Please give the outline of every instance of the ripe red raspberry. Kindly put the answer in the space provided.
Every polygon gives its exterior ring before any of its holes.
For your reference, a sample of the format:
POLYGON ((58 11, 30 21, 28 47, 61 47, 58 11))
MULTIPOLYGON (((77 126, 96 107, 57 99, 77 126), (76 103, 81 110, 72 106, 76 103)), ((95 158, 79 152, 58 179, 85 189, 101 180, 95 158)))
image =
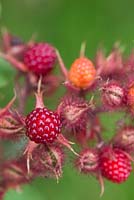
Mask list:
POLYGON ((46 75, 53 69, 56 59, 56 55, 54 47, 47 43, 39 43, 37 44, 36 44, 27 51, 24 56, 24 62, 27 67, 29 70, 30 71, 38 75, 46 75))
POLYGON ((69 72, 68 78, 71 83, 75 86, 82 89, 87 89, 92 83, 95 80, 96 72, 95 68, 93 64, 88 58, 84 57, 79 57, 81 58, 76 59, 72 65, 69 72))
POLYGON ((37 143, 52 143, 57 137, 59 133, 60 135, 61 129, 61 122, 58 114, 45 108, 37 108, 31 112, 26 118, 25 123, 26 121, 26 130, 27 128, 26 134, 30 139, 31 140, 37 143))
POLYGON ((101 173, 104 177, 113 182, 117 183, 121 183, 125 181, 126 181, 130 174, 131 170, 131 164, 130 159, 129 159, 124 151, 116 148, 114 149, 109 149, 109 151, 108 152, 105 148, 104 154, 103 152, 100 158, 100 167, 101 173))

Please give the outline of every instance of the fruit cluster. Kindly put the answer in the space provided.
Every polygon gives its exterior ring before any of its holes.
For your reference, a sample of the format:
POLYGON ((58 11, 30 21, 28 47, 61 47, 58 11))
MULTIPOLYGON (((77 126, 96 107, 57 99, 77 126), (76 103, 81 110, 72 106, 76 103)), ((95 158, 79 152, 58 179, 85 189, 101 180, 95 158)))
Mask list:
POLYGON ((115 183, 121 183, 127 180, 132 170, 132 166, 134 151, 134 128, 133 124, 134 112, 134 56, 133 51, 127 59, 116 44, 108 57, 106 57, 102 49, 99 49, 93 62, 85 56, 85 43, 82 43, 79 57, 73 63, 69 69, 67 69, 58 50, 50 44, 45 42, 36 43, 32 38, 29 42, 22 42, 19 38, 12 35, 5 29, 3 29, 0 57, 9 62, 16 71, 15 84, 15 96, 5 107, 0 109, 0 126, 1 152, 6 151, 4 145, 5 141, 12 141, 22 145, 22 139, 26 138, 22 148, 24 152, 17 157, 15 152, 13 158, 6 160, 6 158, 1 156, 0 169, 1 178, 0 183, 0 195, 1 199, 9 188, 18 188, 21 184, 30 183, 35 177, 42 176, 56 178, 58 182, 63 172, 63 168, 67 155, 64 151, 64 147, 70 149, 74 155, 74 167, 81 173, 92 175, 98 180, 101 186, 101 196, 104 191, 104 186, 103 179, 105 178, 115 183), (117 112, 125 115, 115 124, 115 133, 108 141, 104 140, 103 127, 101 120, 101 114, 108 113, 115 113, 117 112), (51 98, 52 94, 57 91, 60 84, 65 88, 65 92, 54 111, 47 108, 44 104, 44 96, 51 98), (35 93, 35 106, 29 114, 25 115, 27 100, 35 93), (59 67, 61 72, 58 76, 54 72, 55 67, 59 67), (74 141, 78 147, 76 152, 72 146, 74 141), (16 109, 12 108, 16 101, 16 109))

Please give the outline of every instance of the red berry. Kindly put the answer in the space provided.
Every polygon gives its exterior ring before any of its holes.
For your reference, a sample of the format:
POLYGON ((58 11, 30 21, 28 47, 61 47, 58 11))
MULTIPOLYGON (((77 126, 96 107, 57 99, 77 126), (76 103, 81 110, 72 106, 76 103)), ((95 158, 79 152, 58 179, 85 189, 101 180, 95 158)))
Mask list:
POLYGON ((58 114, 45 108, 37 108, 31 112, 26 118, 25 123, 26 121, 26 130, 27 128, 26 134, 30 139, 31 140, 37 143, 52 143, 57 137, 59 133, 60 135, 61 129, 61 122, 58 114))
POLYGON ((128 176, 130 175, 131 169, 131 164, 130 160, 124 151, 116 148, 117 149, 110 149, 108 152, 105 148, 104 154, 103 152, 100 158, 100 167, 101 173, 104 177, 113 182, 117 183, 121 183, 127 180, 128 176))
POLYGON ((45 75, 49 73, 53 68, 56 60, 56 55, 54 47, 47 43, 39 43, 37 44, 36 44, 27 51, 24 57, 24 62, 27 67, 28 67, 29 71, 30 71, 38 75, 45 75))
POLYGON ((81 58, 76 59, 72 65, 70 69, 68 78, 71 83, 75 86, 82 89, 87 89, 93 82, 95 80, 96 72, 95 68, 93 64, 88 58, 84 57, 79 57, 81 58))

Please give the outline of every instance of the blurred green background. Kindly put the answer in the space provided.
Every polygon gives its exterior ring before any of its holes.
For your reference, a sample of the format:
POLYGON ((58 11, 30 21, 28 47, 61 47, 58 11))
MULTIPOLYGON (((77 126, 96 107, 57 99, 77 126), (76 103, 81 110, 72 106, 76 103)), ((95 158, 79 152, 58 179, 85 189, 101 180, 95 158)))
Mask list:
MULTIPOLYGON (((69 67, 73 60, 78 56, 81 42, 86 39, 87 45, 86 55, 91 58, 93 58, 98 45, 102 44, 105 46, 106 52, 109 52, 112 46, 115 41, 120 41, 122 45, 126 48, 126 54, 133 48, 134 42, 134 0, 92 0, 94 1, 86 0, 7 0, 1 0, 1 13, 0 18, 1 26, 6 26, 13 34, 21 36, 24 40, 28 40, 33 33, 37 33, 37 41, 47 41, 55 45, 59 49, 66 64, 69 67)), ((64 176, 60 181, 58 185, 55 180, 43 179, 38 179, 31 184, 23 187, 22 193, 19 194, 12 190, 8 192, 5 198, 7 200, 61 200, 87 200, 91 199, 98 200, 100 199, 99 194, 100 190, 99 185, 96 180, 91 177, 84 176, 77 173, 71 164, 68 164, 68 166, 64 167, 64 176)), ((119 199, 123 200, 132 199, 134 195, 134 178, 133 173, 127 182, 120 185, 113 184, 106 181, 105 184, 105 192, 101 200, 115 200, 119 199)), ((13 95, 11 87, 6 86, 6 79, 10 80, 11 85, 13 81, 13 71, 8 67, 3 69, 3 62, 1 62, 0 71, 0 100, 1 104, 0 107, 6 103, 10 98, 13 95)), ((110 114, 102 121, 108 125, 108 129, 107 138, 113 131, 113 126, 114 122, 109 122, 110 114)), ((112 117, 115 119, 116 116, 112 117)))

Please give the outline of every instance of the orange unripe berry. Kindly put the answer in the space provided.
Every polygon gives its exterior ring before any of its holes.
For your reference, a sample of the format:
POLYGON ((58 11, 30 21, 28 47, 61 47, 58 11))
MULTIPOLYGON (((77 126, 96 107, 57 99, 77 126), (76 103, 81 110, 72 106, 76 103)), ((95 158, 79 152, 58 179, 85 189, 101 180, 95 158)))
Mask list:
POLYGON ((93 82, 95 78, 96 74, 96 70, 93 64, 88 58, 84 57, 79 57, 81 58, 76 59, 73 63, 70 69, 68 76, 69 81, 75 86, 79 88, 84 89, 88 88, 93 82))
POLYGON ((128 86, 126 90, 126 102, 125 102, 129 108, 129 109, 133 115, 134 113, 134 81, 132 81, 128 86))
POLYGON ((129 88, 127 96, 127 100, 129 105, 132 106, 134 106, 134 84, 133 86, 129 88))

